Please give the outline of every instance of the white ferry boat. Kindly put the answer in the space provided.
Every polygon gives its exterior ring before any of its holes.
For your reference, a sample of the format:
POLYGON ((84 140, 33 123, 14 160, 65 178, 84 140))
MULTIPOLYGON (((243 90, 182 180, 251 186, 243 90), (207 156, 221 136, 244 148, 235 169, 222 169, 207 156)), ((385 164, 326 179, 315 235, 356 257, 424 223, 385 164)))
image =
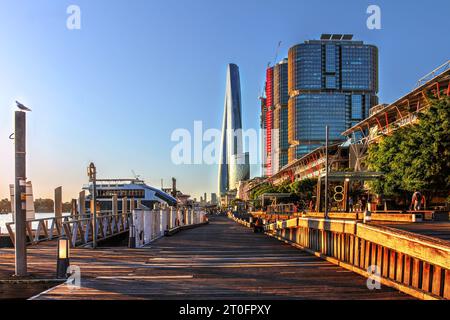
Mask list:
MULTIPOLYGON (((164 203, 170 206, 175 206, 177 203, 177 199, 171 195, 163 191, 148 185, 142 180, 138 179, 98 179, 96 182, 96 198, 100 210, 112 210, 112 197, 117 194, 119 210, 121 210, 123 198, 127 198, 128 206, 129 209, 132 201, 133 201, 136 208, 139 199, 141 204, 151 209, 156 203, 164 204, 164 203)), ((93 183, 88 184, 83 186, 83 190, 87 190, 88 194, 86 197, 86 208, 89 208, 89 203, 92 197, 93 189, 93 183)))

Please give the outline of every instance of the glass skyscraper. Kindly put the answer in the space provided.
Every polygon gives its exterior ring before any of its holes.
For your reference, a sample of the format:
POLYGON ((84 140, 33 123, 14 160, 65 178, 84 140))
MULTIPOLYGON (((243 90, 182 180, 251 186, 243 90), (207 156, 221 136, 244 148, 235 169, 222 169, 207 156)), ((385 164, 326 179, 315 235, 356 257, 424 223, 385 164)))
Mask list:
POLYGON ((322 35, 321 40, 311 40, 294 46, 289 49, 288 66, 288 89, 289 93, 288 112, 288 118, 289 162, 299 158, 325 143, 325 126, 329 125, 330 130, 329 137, 331 143, 345 140, 341 133, 368 116, 370 108, 378 103, 378 50, 376 46, 365 44, 361 41, 353 41, 351 35, 322 35))
POLYGON ((236 190, 240 180, 248 180, 250 175, 249 162, 249 153, 243 153, 242 123, 241 108, 241 98, 239 68, 234 64, 229 64, 227 70, 226 94, 225 95, 224 112, 222 129, 221 150, 218 178, 218 189, 220 196, 224 196, 228 192, 236 190))

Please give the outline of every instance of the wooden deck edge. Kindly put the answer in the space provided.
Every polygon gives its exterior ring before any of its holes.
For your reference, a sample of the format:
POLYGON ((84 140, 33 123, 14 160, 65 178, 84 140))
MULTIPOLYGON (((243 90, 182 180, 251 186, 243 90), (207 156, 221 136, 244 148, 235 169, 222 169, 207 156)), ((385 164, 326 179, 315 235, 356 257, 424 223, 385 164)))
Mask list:
POLYGON ((0 279, 0 284, 46 284, 55 283, 60 284, 60 283, 65 281, 66 280, 58 279, 0 279))
POLYGON ((39 300, 40 297, 47 294, 55 289, 65 285, 65 283, 62 283, 48 289, 38 294, 27 299, 28 300, 39 300))
MULTIPOLYGON (((322 253, 314 251, 289 240, 280 237, 276 235, 272 234, 266 232, 265 234, 271 237, 286 243, 294 247, 302 250, 318 257, 348 270, 359 274, 367 278, 368 278, 368 273, 364 270, 331 257, 323 255, 322 253)), ((400 291, 421 300, 445 300, 444 298, 430 294, 420 290, 410 287, 389 279, 384 278, 380 278, 381 285, 382 284, 400 291)))

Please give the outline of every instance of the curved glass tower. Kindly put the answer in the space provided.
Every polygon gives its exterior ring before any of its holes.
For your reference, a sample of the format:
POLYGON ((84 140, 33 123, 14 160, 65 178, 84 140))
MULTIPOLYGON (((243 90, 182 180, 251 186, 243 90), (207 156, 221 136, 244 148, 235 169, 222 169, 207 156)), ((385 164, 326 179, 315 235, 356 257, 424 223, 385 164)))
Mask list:
POLYGON ((229 64, 227 70, 226 92, 225 97, 224 112, 222 128, 221 147, 221 151, 218 178, 219 195, 223 196, 230 191, 236 190, 239 181, 249 179, 249 158, 248 153, 243 153, 242 119, 241 114, 241 99, 239 69, 236 64, 229 64))

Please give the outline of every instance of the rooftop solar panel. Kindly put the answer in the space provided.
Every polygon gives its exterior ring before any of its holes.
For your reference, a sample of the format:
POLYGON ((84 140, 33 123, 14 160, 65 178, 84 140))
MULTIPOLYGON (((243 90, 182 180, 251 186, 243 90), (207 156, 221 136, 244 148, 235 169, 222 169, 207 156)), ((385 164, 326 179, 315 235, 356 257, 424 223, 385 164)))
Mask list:
POLYGON ((342 36, 342 34, 333 34, 331 38, 333 40, 341 40, 342 36))

